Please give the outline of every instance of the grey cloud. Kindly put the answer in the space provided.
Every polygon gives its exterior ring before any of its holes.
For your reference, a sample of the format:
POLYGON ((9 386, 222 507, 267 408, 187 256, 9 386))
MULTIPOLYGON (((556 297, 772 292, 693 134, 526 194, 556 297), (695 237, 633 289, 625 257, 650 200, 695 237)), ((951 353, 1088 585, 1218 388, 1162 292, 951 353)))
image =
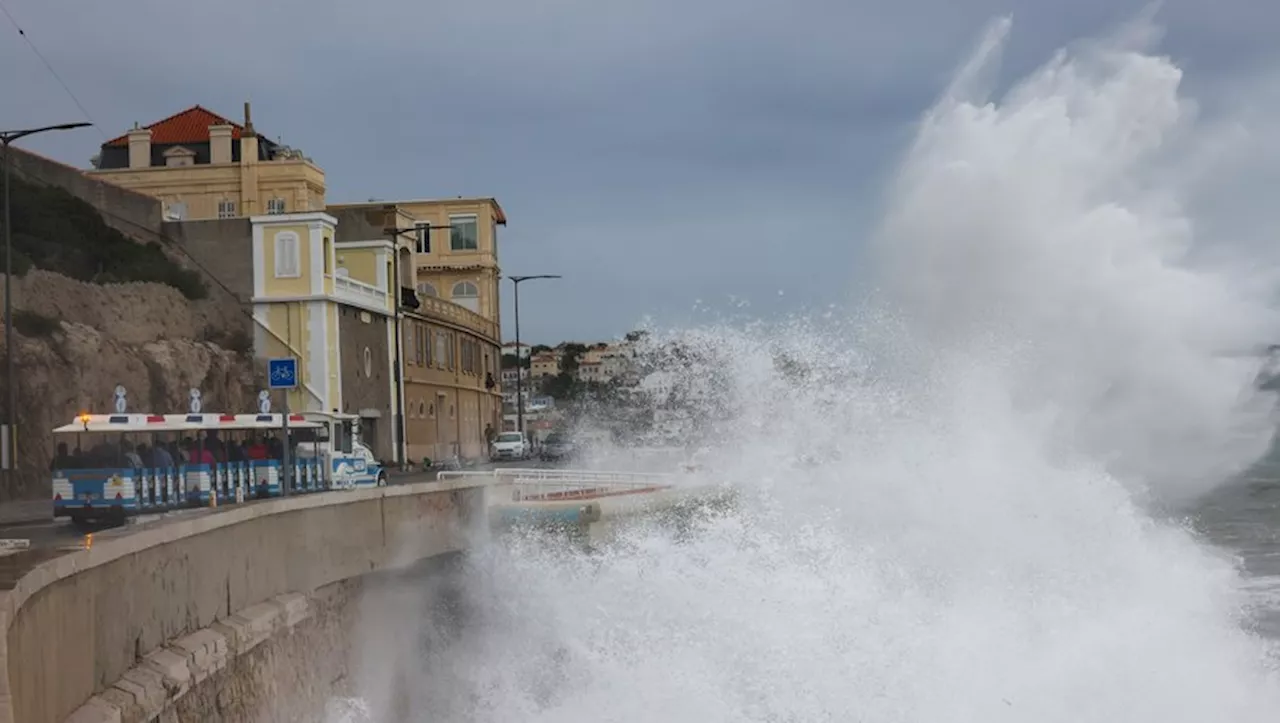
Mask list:
MULTIPOLYGON (((567 278, 532 289, 522 309, 525 337, 537 340, 616 335, 649 312, 678 316, 698 300, 719 304, 732 295, 749 297, 760 314, 844 299, 858 271, 859 241, 873 222, 881 181, 912 129, 992 16, 1013 11, 1014 25, 1001 82, 1020 76, 1072 39, 1101 32, 1141 8, 1143 3, 976 0, 916 0, 852 4, 835 0, 594 3, 587 0, 351 3, 334 0, 192 4, 144 0, 76 4, 72 23, 66 1, 9 0, 8 4, 109 136, 197 103, 234 116, 249 98, 259 128, 307 151, 327 170, 332 200, 495 194, 512 220, 501 241, 505 272, 563 273, 567 278)), ((1191 0, 1168 0, 1158 18, 1170 28, 1163 50, 1188 57, 1189 85, 1212 92, 1220 82, 1275 59, 1268 33, 1280 24, 1280 11, 1251 0, 1225 0, 1211 6, 1191 0)), ((0 42, 0 63, 19 70, 0 79, 8 105, 1 126, 74 119, 80 114, 20 42, 0 42)), ((83 166, 103 136, 82 134, 33 140, 29 148, 83 166)))

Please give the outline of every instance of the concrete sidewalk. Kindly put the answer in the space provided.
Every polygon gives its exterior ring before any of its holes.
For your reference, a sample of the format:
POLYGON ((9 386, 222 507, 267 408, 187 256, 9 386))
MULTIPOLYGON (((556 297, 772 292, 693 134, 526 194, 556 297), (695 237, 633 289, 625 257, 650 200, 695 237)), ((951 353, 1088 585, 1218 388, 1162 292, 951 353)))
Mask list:
POLYGON ((14 524, 49 520, 53 519, 52 512, 52 503, 49 499, 0 503, 0 525, 14 524))

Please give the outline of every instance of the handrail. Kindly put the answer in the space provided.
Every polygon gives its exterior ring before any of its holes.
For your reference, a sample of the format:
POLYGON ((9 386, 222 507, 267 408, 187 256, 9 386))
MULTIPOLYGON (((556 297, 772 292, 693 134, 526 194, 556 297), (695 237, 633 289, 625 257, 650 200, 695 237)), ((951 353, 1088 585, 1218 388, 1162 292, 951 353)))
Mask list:
POLYGON ((624 471, 606 471, 538 468, 501 468, 487 471, 443 471, 438 474, 438 478, 494 477, 501 480, 508 477, 510 481, 548 481, 632 484, 650 484, 671 480, 671 474, 624 471))
POLYGON ((420 305, 417 312, 425 316, 434 316, 460 325, 478 332, 490 338, 498 339, 497 326, 493 321, 454 302, 431 296, 417 295, 420 305))
POLYGON ((488 471, 441 471, 437 479, 458 479, 484 477, 494 480, 494 484, 512 484, 514 501, 564 499, 655 491, 673 486, 672 475, 635 472, 620 472, 526 468, 505 468, 488 471))
POLYGON ((374 285, 345 276, 333 275, 335 292, 341 292, 368 303, 384 308, 388 307, 390 302, 390 295, 386 290, 374 285))

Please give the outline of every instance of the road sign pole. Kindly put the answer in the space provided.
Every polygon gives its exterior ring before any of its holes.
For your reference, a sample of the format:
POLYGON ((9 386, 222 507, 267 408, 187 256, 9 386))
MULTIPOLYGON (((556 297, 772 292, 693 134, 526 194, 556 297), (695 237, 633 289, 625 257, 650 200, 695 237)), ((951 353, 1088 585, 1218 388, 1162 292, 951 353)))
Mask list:
POLYGON ((284 397, 282 408, 282 467, 282 495, 289 495, 293 490, 293 472, 291 443, 288 423, 290 414, 288 394, 290 390, 296 388, 298 383, 297 359, 292 357, 268 359, 268 379, 269 389, 283 389, 284 397))
POLYGON ((289 391, 286 389, 283 394, 282 415, 283 443, 282 462, 283 466, 282 489, 282 495, 287 496, 292 493, 293 471, 291 449, 291 443, 288 423, 290 414, 288 395, 289 391))

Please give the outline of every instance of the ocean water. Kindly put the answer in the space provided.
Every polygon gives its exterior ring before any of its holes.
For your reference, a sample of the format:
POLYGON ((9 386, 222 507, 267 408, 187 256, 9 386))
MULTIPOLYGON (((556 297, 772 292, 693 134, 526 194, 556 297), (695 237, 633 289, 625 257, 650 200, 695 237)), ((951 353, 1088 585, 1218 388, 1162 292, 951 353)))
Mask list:
POLYGON ((1145 20, 1064 51, 996 98, 982 88, 1011 25, 995 22, 941 99, 927 111, 886 192, 882 221, 867 244, 875 289, 843 313, 781 322, 653 331, 654 349, 677 341, 688 351, 675 367, 705 453, 702 480, 734 485, 741 495, 737 510, 704 514, 692 535, 641 527, 592 552, 521 537, 478 545, 457 570, 370 598, 358 632, 357 699, 332 702, 332 722, 508 721, 771 721, 1174 723, 1274 721, 1280 714, 1280 685, 1260 613, 1270 592, 1234 553, 1230 511, 1213 518, 1215 491, 1266 453, 1276 423, 1274 395, 1254 387, 1260 360, 1247 352, 1272 338, 1278 317, 1245 274, 1220 260, 1208 269, 1190 253, 1201 244, 1184 160, 1217 132, 1198 123, 1176 63, 1157 54, 1145 20))

